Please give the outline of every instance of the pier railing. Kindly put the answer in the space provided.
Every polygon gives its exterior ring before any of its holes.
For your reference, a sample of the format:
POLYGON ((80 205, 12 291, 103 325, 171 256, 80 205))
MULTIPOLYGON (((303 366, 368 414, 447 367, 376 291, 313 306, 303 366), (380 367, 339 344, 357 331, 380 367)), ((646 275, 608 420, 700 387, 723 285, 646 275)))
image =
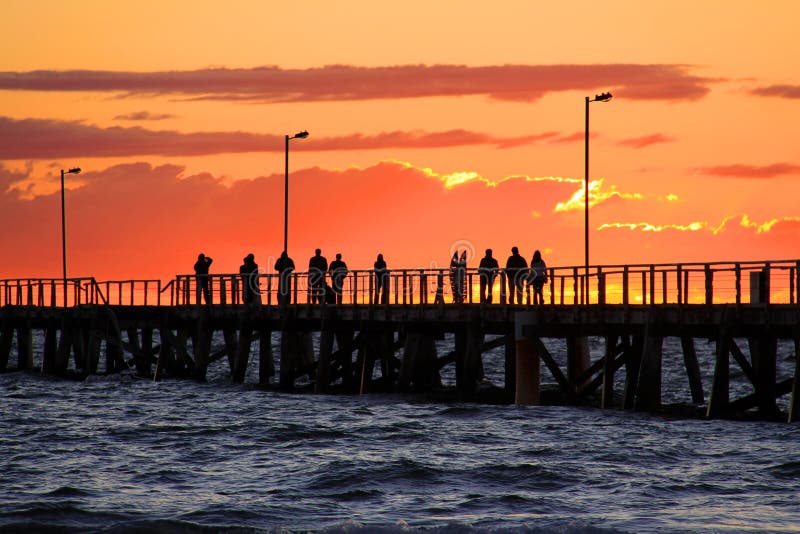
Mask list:
MULTIPOLYGON (((770 261, 617 265, 591 266, 588 271, 581 265, 549 268, 544 293, 544 305, 583 305, 731 304, 800 303, 800 259, 770 261)), ((359 305, 412 305, 462 302, 468 304, 481 302, 481 280, 491 280, 491 304, 507 304, 510 299, 507 273, 502 269, 487 273, 471 268, 453 271, 446 269, 400 269, 377 273, 372 270, 349 270, 341 281, 340 304, 359 305)), ((193 305, 206 302, 197 275, 180 274, 167 283, 152 279, 138 279, 97 281, 93 278, 62 279, 50 278, 0 279, 0 305, 54 307, 88 304, 133 305, 193 305)), ((249 284, 255 301, 268 306, 281 304, 280 292, 288 288, 288 304, 309 304, 324 302, 336 302, 335 284, 329 273, 292 272, 282 283, 277 273, 262 273, 246 281, 240 274, 211 274, 206 277, 211 303, 220 305, 243 304, 245 297, 245 285, 249 284)), ((524 305, 532 304, 532 288, 525 273, 520 278, 524 305)))

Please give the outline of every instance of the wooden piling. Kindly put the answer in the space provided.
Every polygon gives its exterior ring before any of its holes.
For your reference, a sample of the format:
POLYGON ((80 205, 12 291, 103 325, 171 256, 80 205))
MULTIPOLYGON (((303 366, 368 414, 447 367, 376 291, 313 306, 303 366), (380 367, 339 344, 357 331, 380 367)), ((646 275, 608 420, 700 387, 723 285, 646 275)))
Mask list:
POLYGON ((731 331, 730 324, 732 317, 731 309, 726 309, 723 313, 722 323, 720 326, 720 332, 716 341, 715 367, 711 390, 709 395, 706 413, 706 418, 712 418, 720 416, 728 412, 729 406, 730 361, 731 331))
POLYGON ((239 329, 238 340, 235 344, 235 359, 232 372, 232 381, 235 383, 243 383, 245 378, 246 372, 249 362, 253 331, 249 321, 243 321, 239 329))
POLYGON ((635 409, 635 404, 636 394, 638 390, 639 373, 644 344, 644 335, 637 334, 633 336, 632 342, 627 344, 625 348, 625 386, 623 404, 623 409, 635 409))
POLYGON ((516 343, 513 331, 504 335, 504 360, 505 364, 504 369, 504 386, 507 398, 510 400, 515 398, 516 393, 516 343))
POLYGON ((265 386, 269 385, 271 377, 275 375, 275 367, 273 355, 271 336, 271 331, 266 328, 262 328, 259 332, 259 385, 265 386))
POLYGON ((567 338, 567 378, 572 389, 576 391, 583 387, 585 382, 583 378, 591 363, 589 340, 587 336, 571 336, 567 338))
POLYGON ((775 402, 776 390, 777 344, 777 339, 768 335, 762 335, 748 339, 754 378, 753 383, 758 401, 758 411, 765 416, 773 416, 779 412, 775 402))
POLYGON ((14 331, 9 320, 3 317, 0 326, 0 372, 5 372, 7 369, 13 338, 14 331))
POLYGON ((661 409, 661 388, 662 352, 663 338, 657 333, 654 325, 648 323, 645 327, 642 348, 642 352, 635 404, 635 410, 654 411, 661 409))
POLYGON ((693 338, 685 335, 680 337, 682 348, 684 364, 686 369, 693 403, 697 404, 701 404, 705 402, 701 375, 693 338))
POLYGON ((53 374, 55 371, 58 346, 57 339, 58 328, 53 322, 44 328, 44 342, 42 358, 42 365, 41 370, 42 374, 53 374))
POLYGON ((32 370, 34 366, 34 361, 32 335, 32 329, 29 323, 17 328, 18 370, 32 370))
POLYGON ((616 349, 617 335, 605 336, 605 351, 602 374, 603 380, 602 385, 601 404, 601 408, 609 408, 613 405, 614 383, 615 368, 614 365, 616 354, 616 349))
POLYGON ((795 337, 794 343, 795 370, 793 380, 789 407, 788 422, 791 423, 800 421, 800 337, 795 337))
POLYGON ((192 375, 194 379, 205 382, 206 378, 207 368, 210 361, 211 344, 213 335, 213 327, 211 323, 210 309, 205 306, 200 308, 200 315, 197 321, 196 338, 196 344, 192 344, 195 358, 195 364, 192 375))
POLYGON ((237 345, 237 333, 235 329, 230 327, 223 328, 223 337, 225 348, 225 352, 228 360, 230 375, 235 383, 236 381, 235 377, 236 371, 237 345))
POLYGON ((529 339, 517 333, 515 341, 516 367, 515 404, 520 405, 540 405, 540 387, 541 383, 540 368, 540 360, 535 350, 534 343, 529 339))

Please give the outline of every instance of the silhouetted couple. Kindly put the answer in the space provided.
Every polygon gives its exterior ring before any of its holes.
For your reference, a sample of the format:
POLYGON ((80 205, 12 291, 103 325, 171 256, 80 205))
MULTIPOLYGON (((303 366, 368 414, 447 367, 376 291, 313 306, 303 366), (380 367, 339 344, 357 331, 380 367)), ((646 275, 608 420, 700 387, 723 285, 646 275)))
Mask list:
POLYGON ((544 304, 543 288, 547 281, 547 268, 539 250, 535 251, 529 268, 525 259, 520 255, 517 246, 512 247, 512 255, 507 259, 506 268, 507 282, 509 293, 509 304, 523 304, 523 292, 526 281, 532 287, 533 291, 532 299, 534 304, 544 304))
POLYGON ((465 299, 466 287, 465 283, 467 263, 467 252, 465 249, 459 257, 458 251, 454 252, 450 264, 450 269, 449 273, 451 289, 454 304, 459 304, 463 303, 465 299))

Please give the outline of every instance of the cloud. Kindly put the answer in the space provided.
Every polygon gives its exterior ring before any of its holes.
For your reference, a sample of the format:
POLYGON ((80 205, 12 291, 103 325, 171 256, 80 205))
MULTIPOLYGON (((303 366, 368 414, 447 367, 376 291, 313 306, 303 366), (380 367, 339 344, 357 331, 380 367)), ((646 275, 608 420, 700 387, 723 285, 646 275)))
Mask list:
MULTIPOLYGON (((574 193, 582 181, 575 178, 511 176, 493 179, 471 171, 441 173, 405 162, 385 161, 368 167, 331 170, 313 168, 293 171, 290 202, 289 251, 301 269, 316 247, 329 257, 340 251, 351 269, 370 268, 377 252, 383 253, 392 268, 446 267, 454 244, 473 248, 472 267, 483 248, 493 248, 501 262, 512 246, 517 246, 528 259, 535 249, 548 250, 548 266, 580 265, 583 260, 584 221, 580 210, 554 211, 552 207, 574 193)), ((177 273, 190 272, 198 252, 214 257, 214 273, 235 273, 245 255, 253 251, 261 268, 270 270, 283 241, 283 173, 232 182, 205 172, 186 176, 184 167, 140 162, 80 174, 80 185, 66 192, 67 232, 69 274, 104 279, 149 278, 170 279, 177 273)), ((779 217, 756 221, 744 215, 730 216, 717 225, 706 222, 677 223, 669 219, 672 211, 651 206, 651 217, 664 217, 663 223, 609 221, 604 215, 621 216, 625 209, 598 209, 592 219, 592 262, 600 264, 677 262, 782 258, 792 255, 800 241, 800 217, 779 217)), ((28 197, 7 185, 31 179, 31 167, 11 170, 0 164, 0 228, 0 248, 3 252, 3 277, 60 276, 60 192, 28 197)), ((613 186, 605 187, 594 187, 620 202, 613 186)))
MULTIPOLYGON (((300 268, 317 246, 330 256, 341 251, 351 268, 369 268, 378 252, 383 252, 392 267, 427 267, 437 260, 446 265, 452 243, 466 238, 476 251, 492 246, 500 253, 517 244, 528 256, 533 250, 534 210, 541 213, 575 186, 569 181, 521 176, 498 180, 494 187, 479 179, 448 187, 452 174, 442 174, 401 162, 383 162, 369 167, 340 170, 300 169, 293 172, 290 202, 289 250, 300 268), (502 221, 506 232, 499 237, 494 222, 502 221)), ((66 191, 70 274, 75 276, 92 275, 102 278, 171 278, 174 274, 190 272, 194 259, 201 251, 215 258, 215 273, 236 272, 245 253, 254 252, 263 268, 267 257, 279 253, 283 235, 283 173, 231 183, 207 173, 185 176, 183 167, 172 165, 153 166, 146 163, 132 163, 81 174, 82 186, 66 191)), ((19 190, 0 190, 0 227, 16 229, 0 233, 0 250, 14 251, 4 256, 3 276, 57 276, 60 272, 59 192, 24 199, 19 190)), ((536 219, 536 248, 556 248, 563 235, 550 215, 536 219)), ((0 178, 5 184, 25 178, 24 173, 10 173, 0 166, 0 178)))
MULTIPOLYGON (((589 190, 590 208, 605 202, 612 200, 640 200, 644 198, 642 194, 638 193, 624 193, 617 191, 615 186, 612 185, 609 190, 603 190, 604 179, 589 180, 589 190)), ((554 209, 555 212, 564 212, 585 209, 585 191, 584 187, 579 187, 567 201, 557 203, 554 209)))
POLYGON ((791 99, 800 99, 800 85, 794 85, 779 84, 775 85, 771 85, 757 88, 750 91, 753 94, 758 96, 773 97, 777 97, 791 99))
MULTIPOLYGON (((581 141, 585 141, 585 132, 574 132, 576 133, 561 135, 549 141, 552 143, 568 143, 581 141)), ((590 132, 589 136, 593 139, 597 137, 597 134, 590 132)))
POLYGON ((646 147, 654 144, 674 142, 676 140, 669 136, 663 134, 657 133, 649 135, 633 138, 625 139, 618 142, 618 145, 637 149, 646 147))
POLYGON ((552 92, 579 90, 592 91, 599 87, 613 89, 615 95, 630 99, 651 100, 696 100, 706 95, 713 80, 693 75, 691 66, 670 64, 602 64, 598 65, 509 65, 487 66, 443 65, 412 65, 373 67, 335 65, 306 69, 284 69, 274 66, 240 69, 219 68, 190 71, 130 72, 77 70, 63 71, 0 72, 0 90, 116 92, 125 95, 176 95, 190 99, 241 100, 273 102, 301 102, 388 99, 446 96, 484 95, 499 100, 530 101, 552 92))
POLYGON ((176 115, 168 114, 156 114, 145 111, 139 111, 126 114, 116 115, 113 120, 134 121, 156 121, 174 118, 176 115))
MULTIPOLYGON (((114 127, 104 128, 75 121, 62 121, 38 119, 15 119, 0 116, 0 159, 31 159, 81 157, 110 157, 152 155, 173 156, 194 156, 227 153, 260 152, 281 152, 285 150, 284 136, 244 132, 194 132, 188 133, 166 130, 151 130, 140 127, 114 127)), ((534 143, 558 135, 554 132, 514 137, 497 137, 489 134, 457 129, 442 132, 408 131, 384 132, 372 135, 356 134, 335 137, 309 138, 293 145, 292 151, 337 151, 394 148, 439 148, 459 146, 484 145, 506 148, 534 143)))
POLYGON ((703 167, 696 169, 701 173, 714 176, 741 178, 753 178, 757 179, 766 178, 771 178, 779 176, 800 174, 800 165, 796 164, 782 162, 761 166, 755 165, 737 164, 703 167))

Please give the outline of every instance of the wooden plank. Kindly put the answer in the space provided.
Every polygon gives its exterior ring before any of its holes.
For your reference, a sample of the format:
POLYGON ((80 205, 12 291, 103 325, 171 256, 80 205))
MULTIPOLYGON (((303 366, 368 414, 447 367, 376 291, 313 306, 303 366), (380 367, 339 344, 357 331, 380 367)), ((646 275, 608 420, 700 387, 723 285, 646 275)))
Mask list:
POLYGON ((693 338, 689 336, 684 335, 680 337, 682 348, 684 363, 687 373, 693 403, 697 404, 701 404, 705 402, 701 375, 693 338))

